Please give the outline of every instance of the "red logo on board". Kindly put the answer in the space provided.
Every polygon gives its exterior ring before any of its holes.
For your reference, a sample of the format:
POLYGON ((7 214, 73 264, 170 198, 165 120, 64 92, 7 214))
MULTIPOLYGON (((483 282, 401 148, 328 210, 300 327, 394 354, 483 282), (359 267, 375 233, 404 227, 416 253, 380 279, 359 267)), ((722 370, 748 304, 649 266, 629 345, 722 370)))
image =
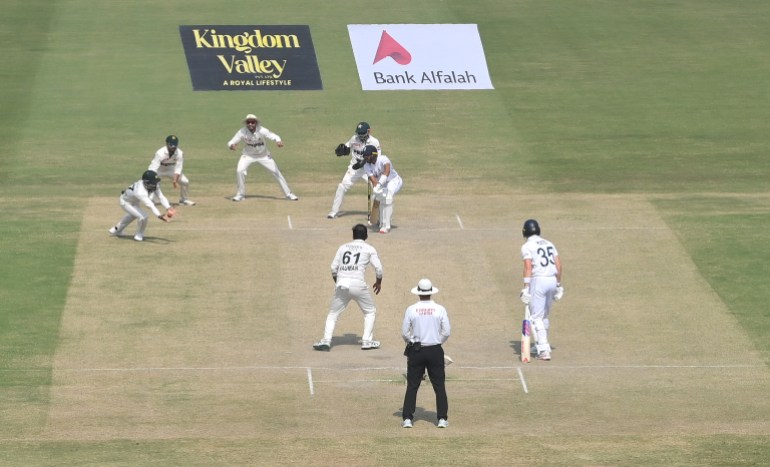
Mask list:
POLYGON ((399 64, 406 65, 411 62, 411 54, 385 31, 383 30, 381 37, 374 60, 373 64, 375 64, 386 57, 390 57, 399 64))

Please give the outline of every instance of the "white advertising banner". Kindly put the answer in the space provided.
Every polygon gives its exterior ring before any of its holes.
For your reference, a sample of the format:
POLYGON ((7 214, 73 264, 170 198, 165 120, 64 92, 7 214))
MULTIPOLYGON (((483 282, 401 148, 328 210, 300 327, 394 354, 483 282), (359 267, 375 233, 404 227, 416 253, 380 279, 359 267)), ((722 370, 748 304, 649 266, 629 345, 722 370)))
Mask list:
POLYGON ((448 90, 471 89, 493 89, 477 25, 473 24, 396 24, 366 25, 356 24, 347 26, 363 90, 448 90))

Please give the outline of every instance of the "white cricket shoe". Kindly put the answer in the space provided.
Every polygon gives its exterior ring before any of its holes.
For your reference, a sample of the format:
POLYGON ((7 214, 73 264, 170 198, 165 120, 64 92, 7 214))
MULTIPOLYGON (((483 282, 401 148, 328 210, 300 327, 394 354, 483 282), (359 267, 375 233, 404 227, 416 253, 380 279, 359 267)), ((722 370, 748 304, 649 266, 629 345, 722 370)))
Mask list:
POLYGON ((331 346, 330 345, 330 341, 324 340, 322 338, 322 340, 314 344, 313 347, 315 350, 322 351, 330 351, 331 346))
POLYGON ((181 199, 179 200, 179 204, 180 204, 188 206, 194 206, 197 204, 193 201, 188 199, 181 199))
POLYGON ((237 194, 231 198, 233 200, 231 201, 237 202, 242 201, 244 198, 244 196, 240 194, 237 194))
POLYGON ((291 193, 286 196, 286 199, 293 201, 295 201, 299 200, 299 197, 292 193, 291 193))
POLYGON ((120 236, 121 233, 122 232, 117 229, 117 226, 112 226, 108 231, 111 236, 120 236))
POLYGON ((380 234, 387 234, 390 230, 390 228, 382 227, 379 231, 380 234))
POLYGON ((438 428, 447 428, 448 426, 448 421, 445 419, 439 419, 437 425, 438 428))
POLYGON ((404 419, 401 424, 402 428, 412 428, 413 426, 412 420, 410 419, 404 419))
POLYGON ((538 356, 539 359, 546 361, 550 361, 551 359, 551 357, 550 352, 544 351, 545 352, 541 352, 538 356))
POLYGON ((133 237, 134 240, 139 242, 143 241, 143 236, 138 234, 133 237))
POLYGON ((380 342, 378 341, 373 340, 369 341, 363 341, 362 344, 361 349, 364 350, 368 350, 379 349, 380 347, 380 342))
POLYGON ((327 218, 332 219, 336 218, 338 214, 337 212, 331 211, 327 214, 327 218))

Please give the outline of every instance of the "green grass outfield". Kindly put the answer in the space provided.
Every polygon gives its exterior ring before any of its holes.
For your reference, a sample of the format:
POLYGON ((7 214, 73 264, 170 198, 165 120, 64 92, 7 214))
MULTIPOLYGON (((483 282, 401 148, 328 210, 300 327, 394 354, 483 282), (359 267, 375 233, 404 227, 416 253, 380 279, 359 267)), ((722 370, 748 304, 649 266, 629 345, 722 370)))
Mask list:
MULTIPOLYGON (((168 259, 161 248, 130 249, 100 233, 122 214, 113 199, 122 187, 138 178, 167 133, 180 134, 194 197, 222 203, 224 223, 235 217, 223 197, 232 195, 236 159, 224 146, 245 113, 256 112, 288 145, 277 153, 280 167, 304 203, 316 204, 321 224, 344 166, 331 153, 336 144, 348 138, 358 120, 368 120, 407 182, 401 196, 412 203, 410 215, 421 202, 441 213, 443 199, 496 200, 500 213, 535 216, 596 231, 595 236, 616 234, 602 228, 618 219, 580 202, 582 196, 648 201, 688 257, 686 262, 662 257, 648 270, 636 270, 632 254, 655 258, 656 251, 618 251, 612 264, 627 264, 602 285, 569 274, 584 269, 575 262, 600 258, 601 252, 565 252, 567 298, 608 294, 660 271, 687 269, 691 263, 709 289, 689 290, 672 281, 652 289, 631 290, 628 300, 643 311, 645 296, 688 297, 713 291, 726 321, 738 324, 740 341, 706 343, 732 353, 758 355, 766 373, 770 355, 768 269, 770 108, 770 5, 761 1, 526 1, 320 2, 84 1, 7 0, 0 18, 0 379, 0 410, 11 414, 0 427, 0 462, 4 465, 286 463, 506 465, 512 463, 572 465, 761 464, 770 458, 767 424, 736 431, 677 427, 675 436, 622 426, 618 436, 562 431, 558 420, 551 420, 555 436, 516 436, 505 429, 446 438, 348 433, 297 435, 276 427, 276 436, 239 437, 203 431, 177 436, 118 435, 104 440, 46 428, 62 422, 54 406, 56 360, 74 346, 64 311, 97 279, 74 275, 97 262, 77 255, 101 250, 105 261, 143 275, 168 259), (346 27, 350 23, 478 23, 495 90, 444 92, 361 92, 346 27), (325 90, 286 92, 193 92, 178 32, 180 24, 310 24, 325 90), (533 212, 520 204, 535 194, 552 203, 533 212)), ((646 328, 625 328, 627 341, 658 341, 661 348, 683 344, 666 340, 668 324, 690 325, 680 315, 699 311, 662 307, 646 328)), ((519 218, 496 219, 494 206, 483 206, 487 221, 510 227, 510 243, 517 246, 519 218)), ((515 255, 504 273, 510 274, 508 305, 515 306, 521 268, 515 255)), ((256 167, 249 175, 250 190, 278 191, 256 167)), ((583 400, 554 385, 549 403, 557 404, 561 396, 580 407, 583 400)), ((328 280, 326 252, 309 274, 328 280)), ((137 291, 151 297, 163 297, 163 291, 149 282, 137 291)), ((316 337, 320 315, 309 320, 307 342, 316 337)), ((514 335, 520 318, 510 314, 507 333, 514 335)), ((684 341, 700 348, 698 337, 681 330, 684 341)), ((150 224, 149 236, 167 232, 158 222, 150 224)), ((695 387, 681 399, 698 400, 701 395, 695 387)), ((626 397, 653 398, 630 390, 626 397)), ((286 336, 274 322, 276 339, 286 336)), ((770 412, 753 415, 770 420, 770 412)), ((521 420, 538 416, 521 412, 521 420)))

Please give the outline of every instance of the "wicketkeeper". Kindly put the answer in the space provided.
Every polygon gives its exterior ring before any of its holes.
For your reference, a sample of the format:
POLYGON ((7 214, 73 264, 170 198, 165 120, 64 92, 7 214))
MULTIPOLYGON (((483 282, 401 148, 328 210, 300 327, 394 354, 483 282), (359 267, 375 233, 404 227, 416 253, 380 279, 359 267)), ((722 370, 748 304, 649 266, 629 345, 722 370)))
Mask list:
POLYGON ((327 216, 330 219, 337 217, 341 208, 345 194, 357 181, 362 180, 366 181, 367 179, 364 169, 363 151, 366 145, 371 145, 375 147, 380 151, 380 144, 377 138, 371 135, 370 125, 366 122, 360 122, 356 128, 355 133, 348 142, 339 144, 335 150, 336 156, 340 157, 350 155, 350 161, 345 174, 337 189, 331 210, 327 216))

